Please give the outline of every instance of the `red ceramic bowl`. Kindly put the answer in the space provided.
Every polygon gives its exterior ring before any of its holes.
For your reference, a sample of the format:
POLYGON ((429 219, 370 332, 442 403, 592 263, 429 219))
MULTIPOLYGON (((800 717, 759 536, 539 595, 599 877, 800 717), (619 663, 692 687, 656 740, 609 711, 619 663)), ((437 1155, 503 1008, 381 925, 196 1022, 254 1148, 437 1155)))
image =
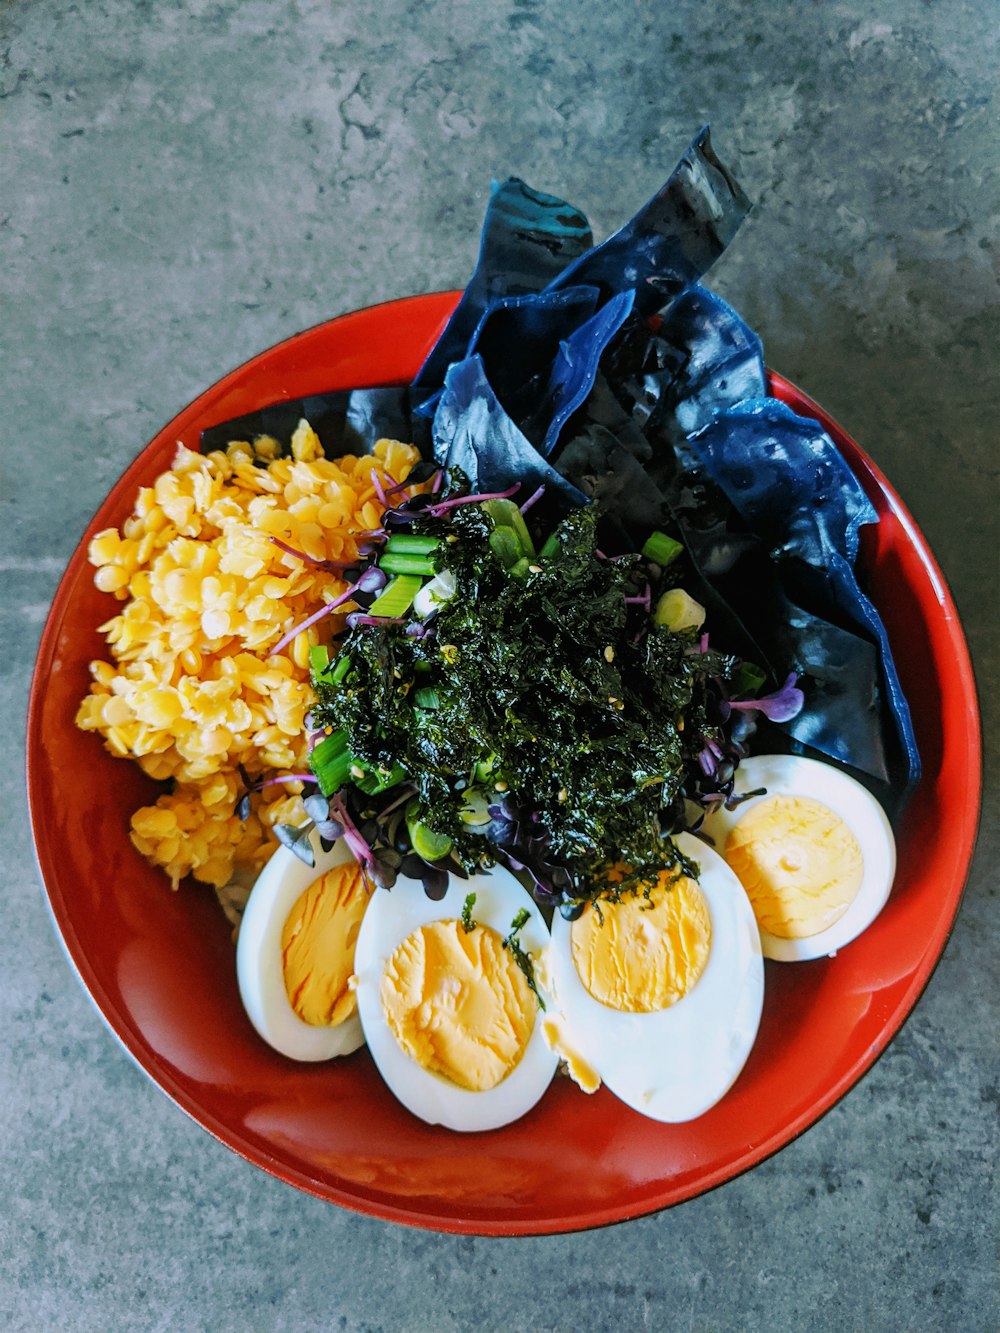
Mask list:
POLYGON ((753 1166, 812 1124, 855 1084, 897 1032, 926 984, 955 919, 973 848, 980 791, 980 739, 977 702, 966 645, 949 592, 919 531, 884 477, 842 429, 785 379, 771 377, 776 396, 825 425, 879 511, 881 523, 865 530, 863 564, 871 593, 887 624, 918 732, 926 774, 898 831, 899 869, 888 905, 868 931, 834 958, 798 965, 767 964, 763 1023, 749 1063, 729 1095, 689 1125, 667 1126, 639 1117, 604 1090, 589 1098, 561 1079, 525 1119, 492 1134, 461 1135, 429 1127, 406 1112, 384 1088, 366 1051, 327 1066, 302 1066, 281 1058, 258 1039, 240 1008, 230 930, 208 889, 186 884, 177 892, 131 848, 128 815, 150 797, 151 786, 133 764, 110 758, 94 736, 77 731, 72 718, 89 682, 87 663, 105 652, 97 626, 111 614, 111 601, 94 589, 85 546, 94 532, 125 520, 137 490, 168 466, 178 440, 197 447, 200 429, 281 399, 339 388, 409 381, 455 305, 454 293, 412 298, 349 314, 283 342, 223 378, 177 417, 144 449, 102 505, 69 563, 45 627, 32 688, 28 730, 28 788, 38 859, 55 922, 79 976, 113 1031, 149 1076, 201 1125, 246 1159, 300 1189, 369 1215, 443 1231, 504 1235, 570 1231, 636 1217, 691 1198, 753 1166))

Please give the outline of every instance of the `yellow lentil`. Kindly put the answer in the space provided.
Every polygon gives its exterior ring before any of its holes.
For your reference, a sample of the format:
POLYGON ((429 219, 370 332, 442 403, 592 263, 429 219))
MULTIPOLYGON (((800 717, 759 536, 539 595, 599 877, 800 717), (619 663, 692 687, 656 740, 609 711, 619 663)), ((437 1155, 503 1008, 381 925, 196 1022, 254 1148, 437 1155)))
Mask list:
POLYGON ((180 447, 171 468, 139 491, 132 514, 121 527, 96 534, 88 548, 97 586, 124 604, 103 626, 111 660, 91 662, 91 690, 78 707, 77 726, 100 734, 111 754, 136 760, 151 778, 171 784, 167 792, 131 816, 131 839, 140 852, 166 872, 175 887, 186 875, 217 887, 257 874, 276 846, 274 824, 305 822, 300 782, 275 783, 252 796, 250 818, 240 822, 234 811, 244 788, 240 767, 251 780, 306 771, 304 717, 313 700, 308 678, 309 647, 327 642, 344 621, 336 612, 296 636, 280 655, 272 651, 288 630, 345 590, 341 576, 290 555, 271 541, 274 536, 317 561, 350 561, 357 557, 357 535, 382 521, 373 474, 383 488, 404 480, 419 456, 413 446, 382 439, 371 455, 327 460, 311 427, 303 421, 292 438, 292 459, 280 458, 276 440, 239 441, 205 456, 180 447))

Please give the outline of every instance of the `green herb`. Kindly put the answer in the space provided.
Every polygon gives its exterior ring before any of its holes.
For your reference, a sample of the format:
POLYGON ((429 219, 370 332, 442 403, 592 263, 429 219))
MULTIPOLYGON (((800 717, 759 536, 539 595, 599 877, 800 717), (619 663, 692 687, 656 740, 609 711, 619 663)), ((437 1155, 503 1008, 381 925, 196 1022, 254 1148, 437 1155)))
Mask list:
POLYGON ((470 892, 465 898, 461 915, 461 924, 466 933, 469 933, 476 928, 477 922, 472 918, 472 913, 476 900, 477 896, 475 892, 470 892))
POLYGON ((418 573, 397 573, 369 608, 368 614, 372 616, 395 617, 402 616, 410 607, 423 582, 422 576, 418 573))
POLYGON ((540 1008, 544 1011, 546 1008, 544 1000, 537 987, 532 960, 520 945, 517 936, 530 919, 530 911, 522 907, 514 917, 509 934, 503 940, 503 947, 508 950, 525 977, 529 987, 536 997, 540 1008))
MULTIPOLYGON (((572 880, 562 890, 575 900, 608 893, 607 866, 623 862, 637 882, 670 861, 670 848, 661 834, 707 737, 722 736, 711 715, 711 699, 736 666, 732 658, 701 649, 695 629, 676 632, 654 623, 648 609, 660 590, 647 585, 648 567, 638 553, 608 560, 597 554, 597 505, 571 511, 541 548, 543 555, 513 575, 492 540, 499 531, 515 536, 513 525, 496 523, 485 505, 465 504, 442 516, 420 515, 411 536, 435 543, 434 559, 441 574, 454 580, 454 593, 438 607, 430 633, 410 637, 404 625, 349 630, 335 664, 314 676, 316 724, 344 734, 346 752, 362 771, 406 777, 415 803, 407 820, 432 830, 463 870, 473 873, 526 847, 505 843, 497 819, 468 821, 467 785, 481 783, 485 802, 517 808, 506 827, 545 845, 536 863, 566 867, 572 880)), ((395 602, 396 589, 415 576, 398 575, 376 604, 380 614, 405 614, 405 597, 395 602)), ((352 781, 339 755, 331 774, 352 781)))

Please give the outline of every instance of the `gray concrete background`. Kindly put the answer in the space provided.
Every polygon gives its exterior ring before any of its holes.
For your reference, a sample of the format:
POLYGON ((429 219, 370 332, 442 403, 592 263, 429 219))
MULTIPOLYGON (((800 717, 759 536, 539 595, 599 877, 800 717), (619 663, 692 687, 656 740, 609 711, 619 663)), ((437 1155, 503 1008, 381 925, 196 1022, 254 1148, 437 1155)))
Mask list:
POLYGON ((0 0, 0 481, 2 830, 6 866, 0 887, 0 1326, 15 1329, 986 1329, 996 1327, 996 945, 997 427, 995 6, 987 0, 780 3, 776 0, 434 2, 282 0, 0 0), (327 316, 385 298, 462 284, 471 268, 490 176, 516 173, 581 205, 602 236, 656 189, 695 129, 706 120, 758 207, 712 281, 762 332, 770 361, 838 416, 891 477, 922 527, 958 600, 977 668, 992 756, 979 853, 956 930, 923 1000, 879 1065, 818 1126, 751 1174, 670 1212, 601 1232, 517 1241, 439 1237, 360 1218, 300 1195, 239 1160, 189 1121, 125 1058, 80 990, 51 929, 33 860, 23 789, 23 715, 37 639, 61 571, 96 504, 145 441, 198 391, 253 353, 327 316))

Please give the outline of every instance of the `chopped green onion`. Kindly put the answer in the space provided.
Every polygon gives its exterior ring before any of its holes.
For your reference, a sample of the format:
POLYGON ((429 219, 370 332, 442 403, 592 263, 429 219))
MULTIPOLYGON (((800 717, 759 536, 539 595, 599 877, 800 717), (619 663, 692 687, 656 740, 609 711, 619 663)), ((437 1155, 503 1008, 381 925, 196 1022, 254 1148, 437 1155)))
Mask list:
POLYGON ((497 527, 489 535, 489 545, 505 569, 509 570, 519 561, 525 557, 523 548, 515 532, 510 527, 497 527))
MULTIPOLYGON (((446 569, 424 584, 414 598, 412 606, 414 615, 421 619, 425 619, 448 602, 455 594, 457 585, 454 573, 446 569)), ((423 664, 418 662, 417 669, 423 664)))
POLYGON ((440 704, 440 700, 436 690, 431 687, 422 687, 415 690, 413 696, 415 705, 423 709, 432 710, 439 708, 440 704))
POLYGON ((705 608, 680 587, 669 590, 662 595, 657 604, 654 613, 655 623, 675 632, 687 629, 699 629, 706 619, 705 608))
POLYGON ((384 571, 391 574, 433 576, 436 571, 433 560, 426 555, 394 552, 387 552, 379 558, 379 567, 384 571))
POLYGON ((535 549, 531 537, 519 508, 511 499, 496 498, 484 501, 482 507, 494 522, 496 529, 506 529, 512 531, 517 538, 522 554, 534 559, 535 549))
POLYGON ((427 555, 438 549, 439 542, 435 537, 409 533, 394 533, 386 540, 385 552, 408 554, 427 555))
POLYGON ((485 795, 480 791, 474 788, 470 788, 463 793, 463 802, 459 812, 459 816, 463 824, 473 831, 484 827, 492 821, 489 812, 489 803, 485 795))
POLYGON ((314 747, 309 756, 309 764, 324 795, 328 797, 334 795, 343 786, 350 774, 350 770, 354 761, 347 748, 347 739, 344 732, 338 731, 326 737, 314 747))
POLYGON ((413 849, 420 857, 429 862, 435 862, 446 856, 452 847, 452 839, 446 835, 437 833, 419 819, 419 803, 415 800, 409 803, 405 812, 406 825, 413 849))
POLYGON ((366 794, 373 795, 383 792, 400 783, 406 776, 405 771, 398 763, 394 763, 390 771, 365 769, 363 777, 354 779, 355 785, 366 794))
POLYGON ((330 675, 332 683, 337 684, 341 683, 348 673, 351 667, 351 660, 349 656, 345 655, 338 658, 330 675))
POLYGON ((664 567, 670 565, 684 549, 682 544, 661 531, 654 531, 643 545, 641 553, 644 558, 664 567))
POLYGON ((544 560, 552 558, 558 555, 560 551, 561 545, 557 534, 554 531, 545 541, 539 553, 539 557, 544 560))
POLYGON ((766 681, 766 673, 755 663, 745 661, 740 663, 733 681, 732 688, 733 695, 756 694, 766 681))
POLYGON ((317 674, 324 670, 329 664, 330 659, 328 647, 321 645, 314 645, 309 647, 309 665, 310 669, 313 673, 317 674))
POLYGON ((527 557, 523 557, 509 568, 507 572, 513 577, 520 578, 525 578, 529 572, 531 567, 531 562, 527 557))
POLYGON ((368 609, 367 615, 395 618, 403 615, 410 607, 422 584, 422 578, 415 574, 397 574, 368 609))

